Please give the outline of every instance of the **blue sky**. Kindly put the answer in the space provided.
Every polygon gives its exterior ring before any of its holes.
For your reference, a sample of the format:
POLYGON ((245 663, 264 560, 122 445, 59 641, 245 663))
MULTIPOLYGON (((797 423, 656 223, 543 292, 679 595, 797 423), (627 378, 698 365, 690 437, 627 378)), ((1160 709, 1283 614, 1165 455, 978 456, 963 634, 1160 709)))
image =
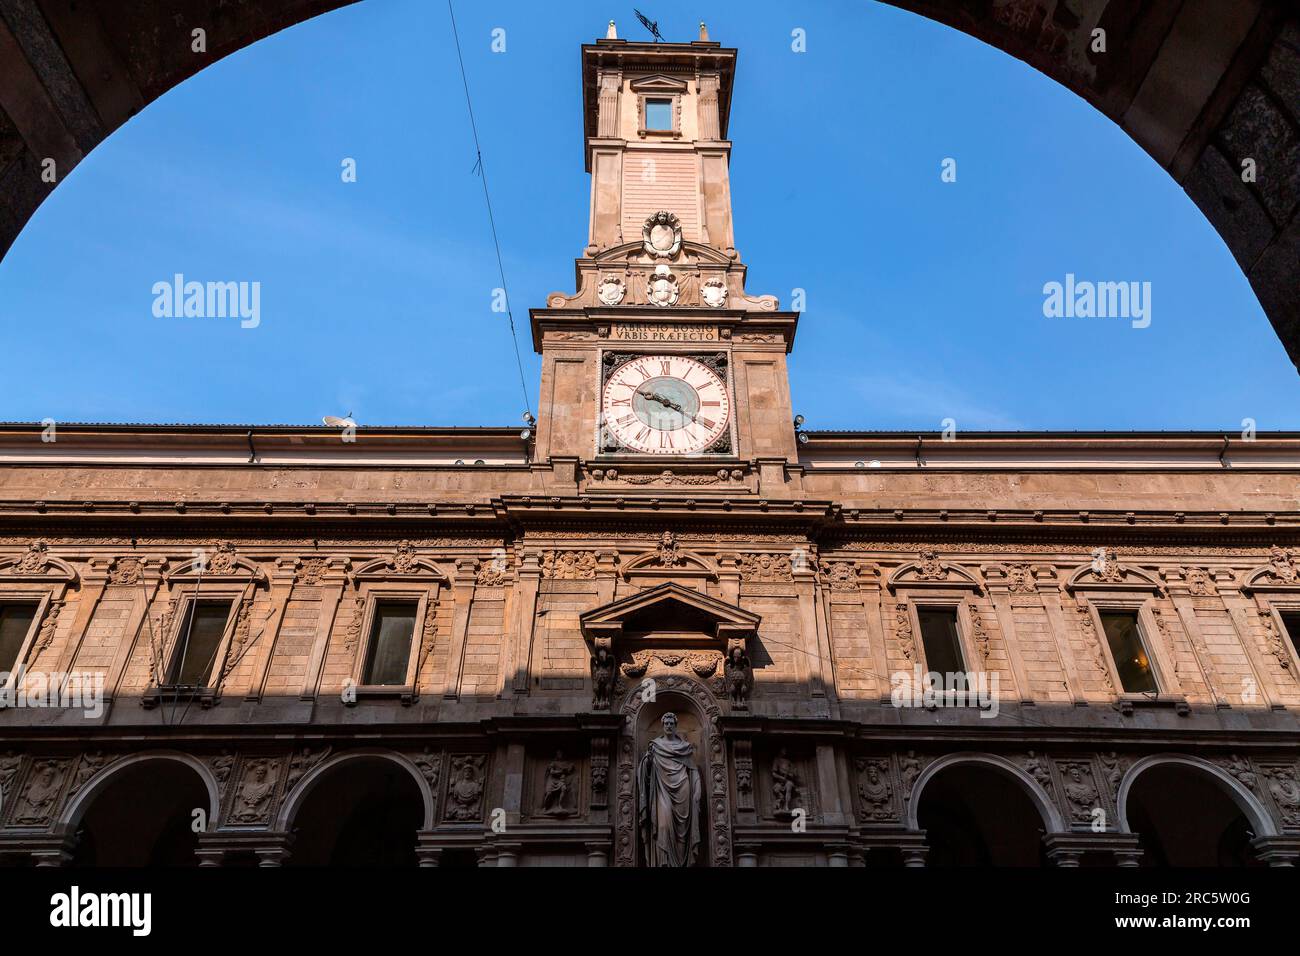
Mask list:
MULTIPOLYGON (((1239 428, 1248 416, 1262 429, 1300 428, 1300 381, 1228 249, 1178 186, 1125 134, 1075 96, 1016 60, 945 27, 876 3, 691 3, 645 0, 668 40, 692 40, 703 17, 714 39, 740 48, 731 130, 736 234, 752 294, 776 294, 786 307, 796 287, 808 297, 790 366, 794 403, 811 428, 938 428, 945 417, 968 429, 1239 428), (1042 286, 1070 273, 1087 280, 1151 282, 1152 325, 1142 330, 1121 319, 1045 319, 1042 286), (940 162, 957 159, 957 183, 941 183, 940 162), (791 51, 792 29, 806 30, 807 53, 791 51)), ((524 407, 509 331, 490 299, 499 283, 445 4, 428 0, 368 0, 285 31, 219 62, 152 104, 95 150, 39 210, 0 267, 0 306, 9 360, 0 418, 9 420, 304 423, 351 411, 362 424, 515 425, 524 407), (189 279, 261 282, 261 322, 154 317, 152 286, 180 271, 189 279), (343 158, 356 158, 358 182, 341 182, 343 158)), ((457 13, 532 403, 540 370, 528 336, 527 312, 554 290, 572 291, 573 261, 585 245, 590 181, 583 169, 578 45, 601 36, 611 15, 625 37, 643 37, 629 6, 591 3, 459 3, 457 13), (506 52, 491 52, 492 29, 505 29, 506 52)))

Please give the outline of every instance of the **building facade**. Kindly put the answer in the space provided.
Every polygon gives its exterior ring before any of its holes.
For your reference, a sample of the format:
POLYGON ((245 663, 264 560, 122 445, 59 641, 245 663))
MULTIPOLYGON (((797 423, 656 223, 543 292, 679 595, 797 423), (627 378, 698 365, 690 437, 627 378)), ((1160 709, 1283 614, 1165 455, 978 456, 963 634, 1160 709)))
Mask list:
POLYGON ((543 358, 539 414, 529 428, 3 426, 0 439, 0 858, 11 865, 204 864, 640 865, 645 861, 636 770, 665 713, 675 713, 701 779, 699 865, 1292 865, 1300 853, 1300 508, 1300 435, 814 432, 797 425, 786 373, 801 313, 749 291, 732 224, 728 129, 736 51, 708 41, 644 44, 611 35, 581 49, 585 155, 592 182, 590 228, 572 294, 556 293, 531 313, 532 343, 543 358))

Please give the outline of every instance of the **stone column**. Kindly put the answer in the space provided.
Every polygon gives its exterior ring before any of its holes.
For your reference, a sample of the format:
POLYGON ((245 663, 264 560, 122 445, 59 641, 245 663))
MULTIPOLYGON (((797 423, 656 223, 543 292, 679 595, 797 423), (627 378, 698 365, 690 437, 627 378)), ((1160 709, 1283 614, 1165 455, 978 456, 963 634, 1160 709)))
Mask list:
POLYGON ((470 612, 473 599, 477 575, 477 558, 459 558, 457 562, 452 584, 453 604, 453 619, 447 670, 443 693, 445 699, 459 699, 470 612))
POLYGON ((444 848, 434 842, 435 838, 433 833, 429 831, 420 831, 417 835, 417 841, 415 850, 419 867, 426 868, 439 866, 444 848))
POLYGON ((756 868, 758 865, 758 857, 759 847, 755 844, 737 844, 735 847, 735 859, 737 867, 750 868, 756 868))
POLYGON ((907 831, 900 834, 894 844, 900 850, 905 868, 918 868, 925 867, 928 848, 925 838, 925 831, 907 831))
POLYGON ((806 564, 803 568, 795 569, 792 573, 798 598, 800 643, 802 654, 796 654, 796 672, 807 688, 810 698, 826 698, 826 661, 819 650, 820 636, 817 620, 817 609, 814 592, 815 574, 806 564))
POLYGON ((833 844, 828 847, 828 866, 835 868, 845 868, 849 867, 849 849, 848 845, 842 844, 833 844))
MULTIPOLYGON (((1013 680, 1017 698, 1021 704, 1033 704, 1033 696, 1030 690, 1030 682, 1021 652, 1016 630, 1013 596, 1010 589, 1010 583, 1004 565, 986 565, 981 568, 986 580, 986 588, 997 619, 1013 680)), ((1035 574, 1031 568, 1030 575, 1035 574)))
MULTIPOLYGON (((153 633, 150 611, 162 587, 162 574, 165 561, 161 558, 140 557, 141 581, 133 587, 137 592, 124 633, 128 637, 120 641, 105 679, 105 696, 110 700, 115 699, 125 676, 127 666, 136 647, 143 641, 148 649, 150 639, 159 653, 164 650, 165 635, 153 633)), ((68 670, 75 667, 75 651, 68 663, 68 670)), ((148 651, 145 658, 153 660, 153 651, 148 651)), ((76 637, 79 649, 81 637, 76 637)), ((159 667, 164 666, 160 660, 159 667)))
POLYGON ((282 557, 277 560, 275 569, 272 573, 269 600, 271 614, 262 624, 260 632, 250 636, 249 645, 252 649, 251 676, 246 695, 247 700, 258 700, 263 697, 282 623, 295 583, 299 559, 282 557))
POLYGON ((531 668, 538 595, 541 577, 540 556, 533 550, 520 555, 517 587, 519 598, 516 607, 516 640, 512 655, 512 689, 515 696, 528 695, 531 668))
POLYGON ((496 867, 509 867, 513 868, 518 866, 518 858, 521 845, 517 843, 503 843, 496 846, 496 867))
POLYGON ((598 867, 603 868, 609 866, 608 857, 609 857, 608 846, 604 843, 592 843, 584 844, 587 853, 588 867, 598 867))

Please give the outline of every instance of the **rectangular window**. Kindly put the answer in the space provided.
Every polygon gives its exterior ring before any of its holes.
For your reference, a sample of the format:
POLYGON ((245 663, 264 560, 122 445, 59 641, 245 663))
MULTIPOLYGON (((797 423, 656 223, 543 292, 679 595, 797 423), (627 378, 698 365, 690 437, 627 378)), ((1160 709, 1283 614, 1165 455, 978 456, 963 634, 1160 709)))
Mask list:
POLYGON ((11 672, 17 664, 20 651, 33 622, 37 608, 36 604, 0 604, 0 672, 11 672))
POLYGON ((953 674, 965 671, 958 633, 957 608, 930 608, 918 607, 917 612, 928 671, 944 674, 953 674))
POLYGON ((370 686, 403 686, 406 682, 418 605, 413 602, 381 601, 376 606, 366 662, 362 677, 362 684, 370 686))
POLYGON ((645 129, 651 131, 672 131, 673 127, 672 116, 672 99, 647 99, 645 103, 645 129))
POLYGON ((1136 611, 1104 610, 1099 613, 1112 656, 1124 693, 1158 693, 1158 688, 1150 660, 1143 642, 1136 611))
POLYGON ((228 601, 190 602, 177 637, 167 681, 170 686, 204 687, 213 668, 232 606, 228 601))
POLYGON ((1281 616, 1285 630, 1297 652, 1300 653, 1300 610, 1290 610, 1281 612, 1281 616))

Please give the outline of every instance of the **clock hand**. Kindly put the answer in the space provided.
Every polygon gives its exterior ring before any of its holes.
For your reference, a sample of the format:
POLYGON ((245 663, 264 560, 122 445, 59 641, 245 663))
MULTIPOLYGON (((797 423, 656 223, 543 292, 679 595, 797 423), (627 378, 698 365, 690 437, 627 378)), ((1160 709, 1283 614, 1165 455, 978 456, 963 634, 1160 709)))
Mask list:
POLYGON ((638 391, 638 394, 647 399, 655 402, 665 407, 676 411, 684 417, 688 418, 692 421, 698 423, 697 415, 686 412, 682 406, 674 401, 656 392, 650 392, 638 391))

